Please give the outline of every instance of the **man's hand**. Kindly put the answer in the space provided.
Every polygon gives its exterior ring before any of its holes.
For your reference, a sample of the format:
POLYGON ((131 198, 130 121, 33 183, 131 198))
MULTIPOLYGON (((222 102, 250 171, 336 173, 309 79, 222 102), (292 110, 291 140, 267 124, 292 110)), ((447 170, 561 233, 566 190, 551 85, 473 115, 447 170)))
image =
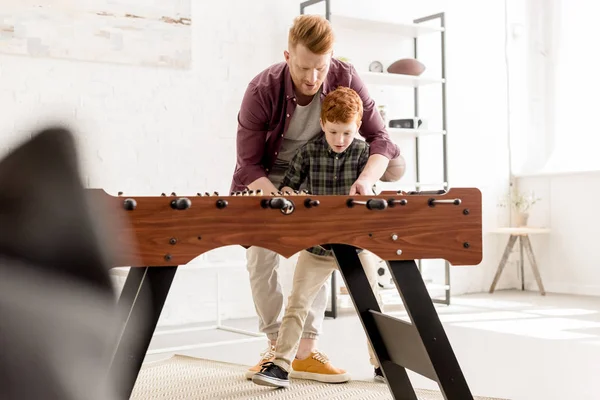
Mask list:
POLYGON ((272 193, 277 193, 278 190, 269 179, 265 177, 261 177, 248 185, 248 189, 256 191, 261 189, 264 195, 269 195, 272 193))
POLYGON ((368 179, 358 178, 351 187, 349 195, 368 195, 373 194, 373 186, 375 182, 368 179))

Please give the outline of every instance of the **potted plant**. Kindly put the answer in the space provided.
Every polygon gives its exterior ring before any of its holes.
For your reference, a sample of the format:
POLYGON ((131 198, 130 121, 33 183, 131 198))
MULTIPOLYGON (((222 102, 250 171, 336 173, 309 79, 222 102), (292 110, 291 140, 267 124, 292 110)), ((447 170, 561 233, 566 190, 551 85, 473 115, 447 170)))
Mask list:
POLYGON ((510 205, 516 212, 516 223, 517 227, 522 227, 527 226, 529 216, 529 212, 533 205, 542 199, 535 195, 534 191, 531 191, 527 194, 519 192, 517 189, 516 191, 512 191, 512 196, 510 193, 507 197, 500 205, 503 207, 510 205))

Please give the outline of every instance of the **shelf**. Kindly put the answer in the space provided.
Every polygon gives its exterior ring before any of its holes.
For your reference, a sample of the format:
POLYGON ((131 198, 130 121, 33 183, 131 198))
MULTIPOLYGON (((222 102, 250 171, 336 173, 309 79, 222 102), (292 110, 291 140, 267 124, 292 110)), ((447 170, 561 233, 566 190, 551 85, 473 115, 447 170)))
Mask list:
MULTIPOLYGON (((381 15, 363 19, 364 14, 359 12, 352 16, 337 14, 331 0, 307 0, 301 4, 308 5, 324 2, 327 4, 328 18, 335 30, 343 30, 343 35, 348 42, 348 52, 357 51, 356 62, 349 61, 356 69, 361 81, 368 87, 374 98, 379 94, 407 97, 407 103, 411 97, 415 112, 426 119, 429 112, 418 107, 422 92, 441 90, 439 105, 440 111, 445 115, 446 111, 445 72, 445 12, 422 16, 417 20, 424 23, 414 23, 413 19, 398 13, 391 9, 381 15), (387 69, 388 65, 399 56, 371 55, 364 54, 360 59, 360 44, 352 44, 355 37, 363 38, 365 34, 374 40, 380 40, 379 44, 384 48, 389 44, 396 46, 399 40, 414 49, 414 55, 421 54, 422 37, 430 37, 435 43, 425 45, 434 51, 441 50, 440 70, 430 68, 419 76, 388 73, 387 69), (368 71, 368 65, 374 57, 384 64, 383 72, 368 71)), ((447 173, 446 159, 447 153, 446 138, 448 134, 444 119, 442 126, 435 125, 428 129, 427 125, 421 125, 421 129, 393 128, 386 126, 386 130, 393 142, 400 143, 422 137, 425 142, 430 138, 435 142, 439 142, 444 159, 439 175, 427 174, 429 182, 415 182, 424 178, 420 172, 419 155, 427 148, 416 146, 417 156, 412 166, 407 165, 407 169, 416 169, 416 174, 393 182, 376 181, 375 192, 398 197, 402 192, 448 190, 449 184, 445 182, 447 173), (438 141, 437 137, 444 139, 438 141), (430 182, 439 180, 443 182, 430 182)), ((439 280, 440 284, 426 283, 426 287, 429 292, 445 291, 445 296, 440 299, 432 299, 434 303, 450 304, 451 285, 449 280, 450 264, 446 261, 444 265, 445 277, 439 280)), ((395 301, 395 287, 381 289, 384 293, 395 301)), ((336 313, 333 301, 331 315, 335 318, 336 313)), ((332 298, 337 295, 332 284, 332 298)), ((412 55, 406 54, 404 58, 408 58, 412 55)), ((352 54, 347 55, 352 58, 352 54)))
POLYGON ((439 135, 445 135, 446 131, 441 130, 437 131, 433 130, 415 129, 403 128, 389 128, 388 126, 387 131, 389 134, 393 134, 409 136, 414 137, 420 136, 439 135))
POLYGON ((432 78, 417 76, 399 74, 395 74, 384 72, 359 71, 358 74, 365 84, 380 85, 398 86, 417 87, 426 85, 443 83, 445 80, 441 78, 432 78))
POLYGON ((427 26, 422 24, 404 23, 399 23, 357 18, 331 14, 330 19, 332 24, 337 29, 359 30, 373 32, 391 34, 396 34, 407 37, 413 38, 433 33, 441 33, 445 28, 431 26, 427 26))

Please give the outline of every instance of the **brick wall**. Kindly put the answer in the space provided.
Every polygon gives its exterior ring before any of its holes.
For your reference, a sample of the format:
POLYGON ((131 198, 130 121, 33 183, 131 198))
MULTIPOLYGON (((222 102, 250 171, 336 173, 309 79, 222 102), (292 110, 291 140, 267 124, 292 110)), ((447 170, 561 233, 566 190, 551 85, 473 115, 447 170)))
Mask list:
MULTIPOLYGON (((235 161, 235 139, 238 108, 244 91, 250 79, 269 64, 282 60, 289 24, 298 11, 296 3, 277 0, 262 0, 258 2, 239 1, 211 2, 209 7, 194 1, 192 5, 193 65, 190 70, 181 70, 39 58, 0 54, 0 156, 24 138, 31 128, 47 121, 66 121, 77 130, 85 182, 88 186, 102 188, 113 195, 119 191, 140 195, 158 195, 162 192, 191 193, 210 191, 228 192, 235 161)), ((215 320, 215 270, 202 270, 195 268, 180 268, 160 322, 167 325, 215 320)), ((247 275, 243 263, 244 251, 239 247, 229 247, 206 254, 206 260, 234 260, 228 263, 239 267, 222 271, 223 317, 241 317, 254 315, 247 275)), ((124 280, 115 275, 115 282, 120 285, 124 280)))

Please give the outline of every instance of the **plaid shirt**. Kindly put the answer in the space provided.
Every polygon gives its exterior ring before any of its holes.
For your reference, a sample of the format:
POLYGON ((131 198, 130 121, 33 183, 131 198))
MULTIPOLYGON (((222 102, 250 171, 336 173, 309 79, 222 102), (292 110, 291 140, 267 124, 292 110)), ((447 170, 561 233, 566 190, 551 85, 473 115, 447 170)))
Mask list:
MULTIPOLYGON (((369 158, 369 145, 364 141, 355 138, 348 148, 341 153, 337 153, 331 149, 325 138, 326 134, 322 133, 301 147, 291 161, 279 189, 287 186, 297 191, 306 180, 308 193, 315 195, 348 195, 352 186, 363 170, 369 158)), ((312 253, 323 256, 328 256, 332 254, 331 250, 325 250, 322 246, 317 246, 306 249, 312 253)))

